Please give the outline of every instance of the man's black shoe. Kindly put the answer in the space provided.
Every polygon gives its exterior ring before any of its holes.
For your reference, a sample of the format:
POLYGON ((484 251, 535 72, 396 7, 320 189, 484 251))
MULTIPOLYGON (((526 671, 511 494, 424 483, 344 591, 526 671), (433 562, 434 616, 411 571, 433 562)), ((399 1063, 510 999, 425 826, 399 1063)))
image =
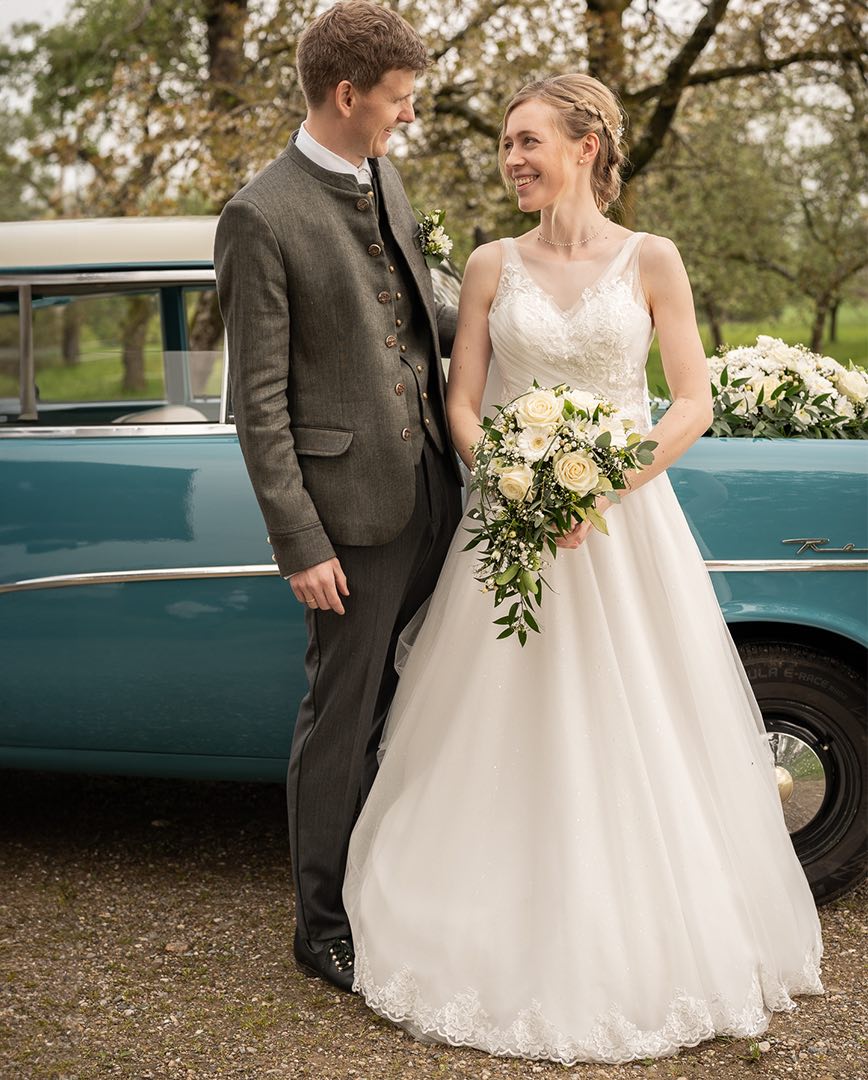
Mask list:
POLYGON ((304 973, 309 976, 323 978, 345 992, 351 992, 354 974, 354 953, 352 942, 347 938, 340 938, 327 942, 316 951, 312 950, 299 936, 296 931, 294 942, 294 953, 297 964, 304 973))

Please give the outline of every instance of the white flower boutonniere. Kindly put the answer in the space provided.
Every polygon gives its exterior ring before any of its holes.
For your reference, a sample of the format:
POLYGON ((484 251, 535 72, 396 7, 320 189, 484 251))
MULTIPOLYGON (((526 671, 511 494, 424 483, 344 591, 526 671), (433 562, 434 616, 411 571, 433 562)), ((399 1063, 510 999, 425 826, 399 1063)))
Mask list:
POLYGON ((443 228, 443 224, 445 217, 445 211, 441 209, 436 209, 430 213, 422 214, 419 210, 420 218, 420 238, 421 249, 429 266, 436 266, 452 252, 453 242, 443 228))

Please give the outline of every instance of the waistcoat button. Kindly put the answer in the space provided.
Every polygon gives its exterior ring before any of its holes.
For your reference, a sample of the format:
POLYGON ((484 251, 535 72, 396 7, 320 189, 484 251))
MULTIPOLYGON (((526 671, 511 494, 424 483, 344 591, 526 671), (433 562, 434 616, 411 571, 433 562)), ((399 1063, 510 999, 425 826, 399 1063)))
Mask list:
POLYGON ((411 432, 409 428, 404 428, 401 433, 401 436, 404 441, 409 441, 411 437, 411 432))
POLYGON ((406 388, 404 383, 399 382, 395 387, 395 393, 400 396, 404 394, 406 388))
POLYGON ((356 204, 357 210, 362 211, 369 209, 371 205, 368 200, 364 198, 359 198, 356 204))
POLYGON ((385 339, 385 343, 388 348, 396 347, 397 343, 397 336, 390 334, 385 339))
POLYGON ((382 252, 382 247, 376 243, 370 245, 367 250, 369 255, 374 256, 379 256, 382 252))
POLYGON ((391 294, 386 291, 381 291, 377 297, 378 301, 382 304, 385 304, 389 302, 391 298, 391 294))

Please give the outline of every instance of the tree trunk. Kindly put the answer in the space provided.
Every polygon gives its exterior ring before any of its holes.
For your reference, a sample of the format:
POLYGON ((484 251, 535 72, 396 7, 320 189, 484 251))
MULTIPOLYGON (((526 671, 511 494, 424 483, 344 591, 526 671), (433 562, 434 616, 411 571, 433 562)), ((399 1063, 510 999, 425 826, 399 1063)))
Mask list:
POLYGON ((707 295, 702 297, 701 302, 701 306, 706 318, 712 338, 713 346, 715 352, 721 348, 724 344, 723 326, 720 317, 720 313, 713 298, 707 295))
POLYGON ((63 364, 67 366, 73 366, 80 363, 80 330, 81 324, 80 309, 74 301, 63 309, 61 328, 61 348, 63 364))
POLYGON ((838 315, 841 304, 840 298, 836 298, 831 305, 829 313, 829 339, 830 343, 837 343, 838 339, 838 315))
POLYGON ((824 296, 817 299, 810 347, 813 352, 821 353, 826 320, 830 305, 829 297, 824 296))
POLYGON ((123 325, 123 377, 122 390, 135 393, 143 393, 146 388, 145 365, 145 343, 148 323, 153 312, 153 298, 146 296, 129 298, 127 302, 127 315, 123 325))
MULTIPOLYGON (((248 16, 248 0, 203 0, 203 10, 207 31, 207 40, 211 110, 223 117, 239 105, 242 99, 237 90, 244 84, 244 53, 245 33, 248 16)), ((238 121, 232 118, 225 121, 209 139, 211 153, 215 161, 224 161, 226 175, 236 177, 244 175, 243 142, 236 137, 238 130, 238 121)), ((221 207, 233 192, 212 192, 217 209, 221 207)))
POLYGON ((626 54, 622 21, 624 12, 630 5, 630 0, 587 0, 586 22, 588 41, 588 62, 590 74, 618 93, 624 89, 626 81, 626 54))
POLYGON ((215 364, 222 341, 224 329, 220 313, 216 291, 203 291, 198 298, 191 322, 189 338, 191 391, 195 397, 203 395, 215 364))

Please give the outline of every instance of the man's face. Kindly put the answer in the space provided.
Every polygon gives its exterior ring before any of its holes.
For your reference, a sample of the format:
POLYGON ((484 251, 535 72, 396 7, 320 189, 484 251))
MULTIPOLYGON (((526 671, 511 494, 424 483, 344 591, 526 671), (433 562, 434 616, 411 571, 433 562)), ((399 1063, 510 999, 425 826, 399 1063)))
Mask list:
POLYGON ((373 88, 364 94, 356 91, 355 106, 352 116, 352 127, 356 140, 355 148, 361 157, 378 157, 387 154, 390 135, 398 123, 411 123, 415 118, 413 103, 416 75, 412 70, 397 69, 387 72, 373 88))

